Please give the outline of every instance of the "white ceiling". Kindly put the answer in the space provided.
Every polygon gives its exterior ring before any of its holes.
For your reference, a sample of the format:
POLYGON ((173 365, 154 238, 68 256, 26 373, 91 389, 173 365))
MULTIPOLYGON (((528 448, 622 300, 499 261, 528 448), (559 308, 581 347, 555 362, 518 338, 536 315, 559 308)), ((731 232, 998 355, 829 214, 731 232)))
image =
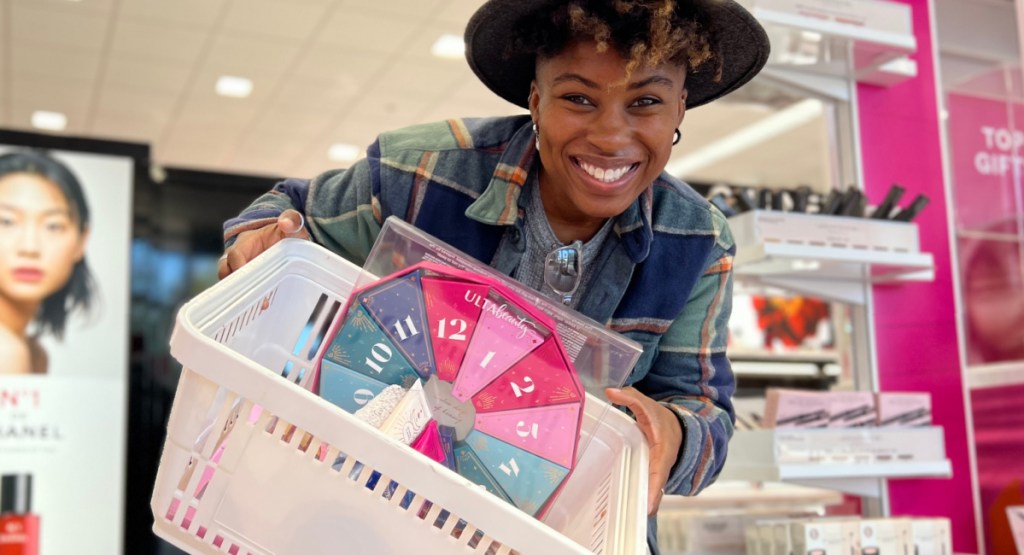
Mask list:
MULTIPOLYGON (((441 34, 459 34, 481 0, 58 0, 0 0, 0 128, 31 131, 30 114, 38 109, 68 114, 66 134, 150 143, 156 164, 238 173, 309 177, 338 164, 327 159, 328 146, 335 143, 369 144, 380 131, 415 123, 460 116, 503 115, 522 111, 494 96, 477 81, 464 61, 434 58, 429 47, 441 34), (254 93, 244 100, 216 96, 214 81, 224 74, 248 77, 254 81, 254 93)), ((827 184, 825 125, 820 117, 735 156, 699 170, 688 177, 705 181, 725 180, 743 184, 827 184)), ((680 157, 772 114, 774 109, 751 104, 718 103, 687 113, 682 142, 675 150, 680 157)))

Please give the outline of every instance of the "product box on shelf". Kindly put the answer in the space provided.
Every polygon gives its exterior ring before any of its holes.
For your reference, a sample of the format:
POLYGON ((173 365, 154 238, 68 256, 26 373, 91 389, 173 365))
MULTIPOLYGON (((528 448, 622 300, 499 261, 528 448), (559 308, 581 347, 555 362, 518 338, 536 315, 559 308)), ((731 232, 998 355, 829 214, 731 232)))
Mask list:
MULTIPOLYGON (((388 270, 360 268, 309 242, 286 239, 181 307, 171 341, 171 354, 183 365, 151 501, 155 534, 191 553, 229 553, 262 555, 276 553, 329 554, 341 547, 355 553, 534 553, 643 552, 646 526, 647 447, 634 421, 588 392, 582 418, 580 446, 572 475, 540 521, 488 492, 480 486, 313 393, 315 361, 326 345, 327 331, 361 279, 394 273, 388 270)), ((590 335, 591 325, 564 311, 556 325, 587 391, 630 369, 638 352, 627 341, 603 329, 590 335)), ((390 253, 406 253, 411 266, 417 253, 393 248, 390 253)), ((437 251, 423 248, 419 259, 437 251)), ((458 257, 457 253, 442 250, 442 256, 458 257)))
POLYGON ((859 533, 857 521, 844 519, 812 519, 814 520, 795 521, 791 523, 790 529, 792 553, 804 555, 845 555, 851 553, 860 553, 857 540, 859 533))
POLYGON ((908 552, 920 555, 949 555, 953 554, 950 522, 949 518, 914 518, 911 522, 911 538, 912 544, 908 552))
POLYGON ((730 228, 738 244, 769 243, 833 248, 892 253, 915 253, 919 251, 918 227, 912 223, 873 219, 773 211, 758 210, 740 214, 729 219, 730 228))
POLYGON ((891 553, 908 553, 913 551, 911 536, 911 518, 880 518, 876 519, 864 519, 859 521, 861 555, 883 555, 891 553))
POLYGON ((878 427, 911 427, 928 426, 932 425, 931 412, 931 397, 929 392, 878 392, 877 397, 877 406, 878 410, 877 423, 878 427))
POLYGON ((764 428, 818 428, 827 427, 829 423, 829 403, 827 398, 822 392, 775 388, 769 388, 766 395, 766 402, 764 412, 764 428))
POLYGON ((829 428, 847 428, 869 426, 874 426, 877 418, 875 402, 875 395, 869 391, 831 391, 825 394, 828 402, 829 420, 829 428))

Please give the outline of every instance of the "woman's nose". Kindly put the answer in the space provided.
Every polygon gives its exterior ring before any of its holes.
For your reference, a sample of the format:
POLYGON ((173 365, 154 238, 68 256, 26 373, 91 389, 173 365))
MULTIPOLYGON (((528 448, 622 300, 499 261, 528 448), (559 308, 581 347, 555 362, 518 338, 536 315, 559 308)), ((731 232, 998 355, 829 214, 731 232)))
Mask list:
POLYGON ((24 225, 20 231, 18 245, 17 245, 19 254, 28 255, 33 255, 38 254, 39 250, 40 235, 38 227, 33 225, 24 225))
POLYGON ((597 111, 591 125, 589 136, 590 142, 605 152, 614 154, 629 144, 630 137, 629 120, 619 107, 603 107, 597 111))

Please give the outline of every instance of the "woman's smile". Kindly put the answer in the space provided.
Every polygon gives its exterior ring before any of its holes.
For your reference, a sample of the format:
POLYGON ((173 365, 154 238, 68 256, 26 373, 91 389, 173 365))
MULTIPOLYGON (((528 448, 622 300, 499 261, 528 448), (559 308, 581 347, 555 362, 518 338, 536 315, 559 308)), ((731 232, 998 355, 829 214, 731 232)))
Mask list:
POLYGON ((625 185, 636 175, 636 171, 641 165, 637 162, 630 163, 600 162, 589 162, 577 157, 572 157, 572 162, 586 174, 592 181, 596 182, 597 188, 616 189, 625 185))

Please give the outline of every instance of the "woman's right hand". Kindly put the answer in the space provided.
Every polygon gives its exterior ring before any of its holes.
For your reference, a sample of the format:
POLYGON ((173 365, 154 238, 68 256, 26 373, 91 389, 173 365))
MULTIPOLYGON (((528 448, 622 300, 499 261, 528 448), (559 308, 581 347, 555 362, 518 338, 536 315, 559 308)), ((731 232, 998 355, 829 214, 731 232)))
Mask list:
POLYGON ((275 244, 285 238, 297 238, 309 240, 310 236, 304 225, 304 218, 297 210, 289 209, 281 214, 275 223, 269 224, 261 228, 240 233, 233 245, 228 248, 218 262, 218 273, 220 280, 232 273, 275 244))

